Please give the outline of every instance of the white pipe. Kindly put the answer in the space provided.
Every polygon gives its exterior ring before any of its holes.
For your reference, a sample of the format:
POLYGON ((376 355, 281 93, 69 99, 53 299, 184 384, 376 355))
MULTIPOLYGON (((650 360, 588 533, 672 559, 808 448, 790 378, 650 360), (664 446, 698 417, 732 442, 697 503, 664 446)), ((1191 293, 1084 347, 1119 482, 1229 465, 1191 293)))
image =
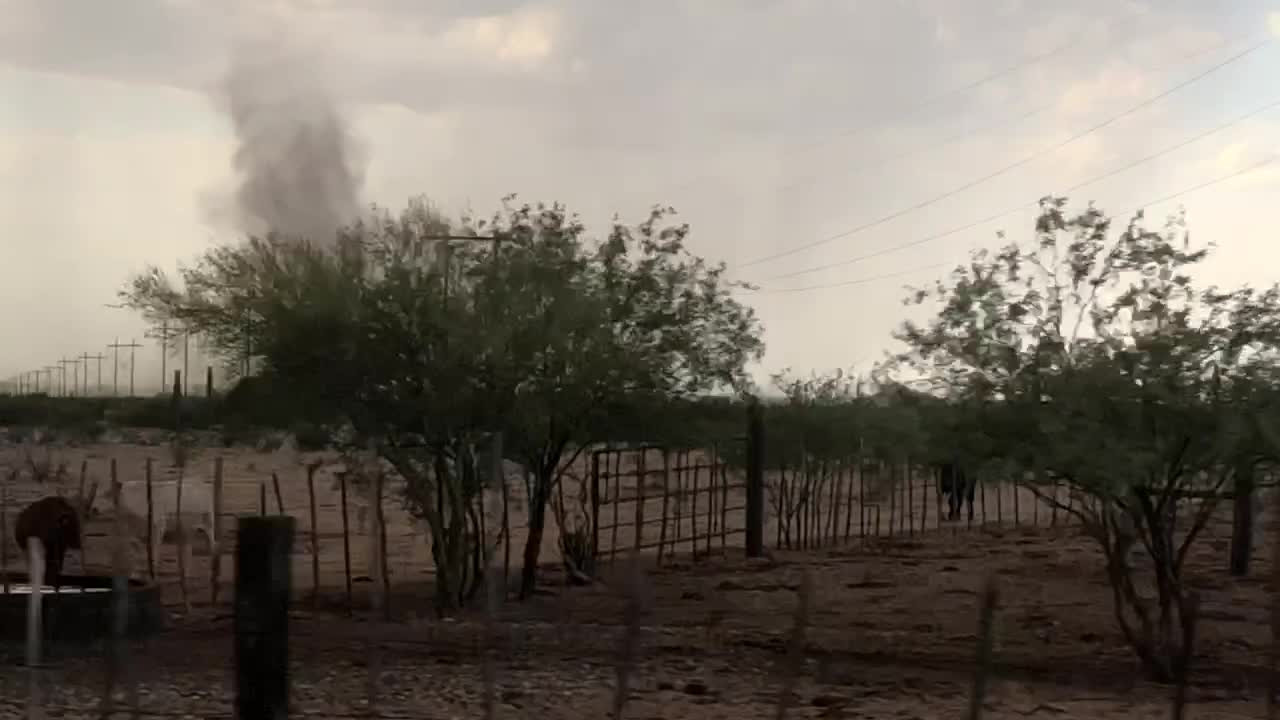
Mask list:
POLYGON ((45 569, 45 550, 40 539, 33 537, 28 539, 28 556, 29 580, 32 587, 28 603, 27 642, 26 660, 28 669, 28 719, 33 720, 41 720, 44 716, 43 707, 38 678, 38 671, 41 655, 42 619, 41 615, 45 569))

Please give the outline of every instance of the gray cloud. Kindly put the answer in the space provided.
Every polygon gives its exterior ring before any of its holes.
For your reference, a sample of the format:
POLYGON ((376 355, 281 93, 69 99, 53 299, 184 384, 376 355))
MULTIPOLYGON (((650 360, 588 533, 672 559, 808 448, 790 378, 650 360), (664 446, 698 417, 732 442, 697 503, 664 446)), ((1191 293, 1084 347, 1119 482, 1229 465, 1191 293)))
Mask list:
MULTIPOLYGON (((0 0, 0 63, 118 81, 171 86, 220 97, 229 117, 240 117, 241 166, 252 167, 243 214, 291 226, 332 222, 355 203, 365 156, 343 138, 341 116, 326 113, 324 99, 402 106, 371 144, 369 200, 397 207, 408 192, 423 192, 486 212, 503 192, 518 191, 527 199, 562 199, 597 223, 615 211, 634 218, 651 202, 672 202, 692 221, 697 251, 735 263, 826 237, 951 189, 1059 140, 1206 66, 1170 67, 1195 48, 1260 25, 1267 3, 1260 1, 1145 0, 1150 9, 1139 20, 1117 21, 1142 5, 1114 0, 675 0, 647 3, 613 0, 369 0, 358 3, 309 0, 0 0), (244 38, 293 38, 304 63, 232 104, 221 83, 244 38), (915 105, 1071 40, 1071 48, 977 89, 920 108, 915 105), (249 112, 280 88, 290 91, 285 118, 304 114, 331 133, 249 112), (967 128, 990 126, 1002 117, 1010 122, 939 150, 934 144, 967 128), (924 149, 908 161, 877 162, 911 148, 924 149), (297 162, 329 157, 317 174, 297 162), (1012 119, 1040 106, 1046 110, 1021 125, 1012 119), (332 179, 311 187, 298 179, 303 174, 332 179)), ((929 235, 1061 188, 1218 121, 1271 92, 1258 78, 1224 75, 1017 173, 868 233, 746 273, 755 278, 840 259, 929 235)), ((768 323, 773 367, 838 364, 881 344, 898 311, 896 281, 831 293, 755 296, 768 323), (849 332, 813 331, 831 304, 841 306, 849 332)), ((796 280, 797 285, 866 277, 954 257, 985 228, 907 253, 796 280)), ((1204 158, 1178 157, 1116 180, 1107 199, 1138 201, 1186 186, 1204 158)), ((53 187, 66 176, 95 189, 121 186, 114 170, 80 168, 83 150, 66 150, 56 174, 47 156, 31 150, 32 176, 53 187)), ((127 200, 145 208, 154 187, 139 183, 99 202, 108 210, 127 200)), ((36 204, 56 209, 58 192, 19 180, 36 204)), ((50 211, 46 217, 20 217, 34 228, 72 220, 73 213, 50 211)), ((49 242, 81 248, 78 224, 49 242)), ((138 213, 121 211, 118 227, 131 228, 138 213)), ((201 162, 216 164, 205 133, 201 162)))
MULTIPOLYGON (((1170 23, 1218 22, 1222 13, 1190 0, 1152 0, 1147 20, 1113 28, 1090 24, 1127 14, 1140 5, 1109 0, 1078 0, 1072 3, 923 0, 775 0, 747 3, 713 0, 655 3, 612 2, 605 0, 448 0, 426 4, 400 0, 369 0, 358 5, 228 0, 216 4, 179 0, 116 0, 108 4, 69 0, 9 0, 33 18, 34 31, 0 37, 0 58, 30 66, 200 88, 214 81, 236 37, 270 19, 343 60, 329 80, 345 98, 397 103, 418 111, 500 115, 521 131, 555 140, 571 138, 584 145, 649 151, 698 145, 708 134, 766 138, 824 135, 894 120, 915 102, 1009 64, 1021 56, 1084 34, 1079 47, 1051 65, 1073 72, 1101 51, 1115 58, 1132 42, 1170 23), (547 56, 522 69, 500 61, 479 35, 469 50, 450 43, 450 33, 466 35, 460 25, 486 18, 540 13, 552 18, 547 56)), ((1032 88, 1047 89, 1058 78, 1032 67, 1032 88)), ((937 113, 955 111, 947 104, 915 114, 909 123, 926 123, 937 113)))

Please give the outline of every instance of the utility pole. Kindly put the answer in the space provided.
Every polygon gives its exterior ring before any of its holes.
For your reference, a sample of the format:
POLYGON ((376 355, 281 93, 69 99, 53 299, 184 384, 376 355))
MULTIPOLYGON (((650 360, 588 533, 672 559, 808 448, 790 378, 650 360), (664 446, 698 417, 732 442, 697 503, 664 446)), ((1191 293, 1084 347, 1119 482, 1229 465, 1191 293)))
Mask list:
POLYGON ((91 355, 84 353, 81 357, 85 364, 85 393, 88 397, 88 362, 93 359, 97 364, 97 379, 95 395, 101 395, 103 390, 102 381, 102 361, 107 357, 100 353, 95 355, 91 355))
POLYGON ((129 389, 130 398, 135 396, 135 359, 136 348, 141 347, 132 337, 128 346, 130 349, 130 366, 129 389))
POLYGON ((48 366, 44 366, 42 369, 46 376, 46 383, 47 391, 50 396, 57 396, 53 391, 53 381, 52 372, 59 369, 56 365, 50 365, 48 366))
POLYGON ((87 352, 78 357, 84 369, 82 380, 83 395, 87 397, 89 393, 88 392, 88 364, 90 357, 87 352))
POLYGON ((78 374, 78 369, 80 362, 78 359, 70 359, 64 358, 58 362, 63 366, 62 370, 64 393, 69 397, 74 395, 79 383, 78 374), (73 373, 72 378, 72 383, 68 389, 66 379, 66 366, 71 364, 73 373))
POLYGON ((168 320, 163 320, 158 330, 154 328, 148 335, 148 336, 159 340, 161 349, 161 388, 165 388, 168 384, 167 361, 171 344, 178 334, 178 329, 170 327, 168 320))
POLYGON ((130 348, 131 354, 135 348, 140 346, 131 340, 130 343, 125 344, 119 343, 118 336, 112 344, 107 345, 108 348, 113 350, 113 396, 119 396, 118 377, 118 372, 119 350, 122 348, 130 348))
POLYGON ((68 395, 66 376, 67 374, 67 366, 70 362, 65 357, 56 362, 60 370, 60 392, 63 397, 67 397, 68 395))

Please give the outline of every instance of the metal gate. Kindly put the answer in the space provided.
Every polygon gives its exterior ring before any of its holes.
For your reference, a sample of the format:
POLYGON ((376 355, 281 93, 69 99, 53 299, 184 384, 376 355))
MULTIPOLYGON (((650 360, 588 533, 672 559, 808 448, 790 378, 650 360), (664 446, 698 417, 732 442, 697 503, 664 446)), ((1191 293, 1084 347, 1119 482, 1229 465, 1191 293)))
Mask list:
POLYGON ((726 461, 718 447, 703 450, 673 449, 656 444, 598 449, 592 452, 590 490, 592 549, 597 562, 613 562, 620 552, 655 553, 657 564, 686 552, 694 559, 743 547, 746 524, 744 469, 726 461))

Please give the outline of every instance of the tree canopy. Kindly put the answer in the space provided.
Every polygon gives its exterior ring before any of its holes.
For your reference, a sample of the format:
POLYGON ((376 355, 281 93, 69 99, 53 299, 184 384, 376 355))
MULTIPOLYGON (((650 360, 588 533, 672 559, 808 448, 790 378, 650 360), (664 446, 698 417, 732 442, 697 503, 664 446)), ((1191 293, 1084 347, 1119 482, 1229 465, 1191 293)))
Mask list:
POLYGON ((988 459, 1019 477, 1067 483, 1074 494, 1093 500, 1060 507, 1079 516, 1108 559, 1119 625, 1152 675, 1167 680, 1185 649, 1181 640, 1191 598, 1182 581, 1183 563, 1227 487, 1272 452, 1258 440, 1253 419, 1274 397, 1280 290, 1197 288, 1190 272, 1213 248, 1193 245, 1182 216, 1174 216, 1159 230, 1145 229, 1141 212, 1116 234, 1111 219, 1095 207, 1070 215, 1065 198, 1044 198, 1032 244, 1010 243, 996 252, 978 251, 945 282, 914 292, 909 303, 935 302, 936 312, 926 323, 905 322, 897 336, 907 346, 888 369, 900 378, 923 379, 954 407, 970 407, 988 459), (1143 548, 1150 567, 1140 573, 1131 565, 1130 549, 1143 548), (1149 571, 1155 600, 1138 589, 1149 571), (1189 524, 1173 521, 1179 511, 1192 513, 1189 524))
MULTIPOLYGON (((329 244, 272 236, 213 249, 181 271, 178 283, 154 267, 134 278, 121 297, 151 319, 174 319, 208 336, 231 367, 251 372, 302 419, 352 430, 360 445, 372 443, 406 480, 411 507, 426 519, 448 557, 437 557, 437 566, 457 566, 469 548, 455 529, 463 526, 479 488, 472 449, 500 431, 505 455, 523 463, 534 475, 529 544, 525 556, 524 593, 532 590, 547 500, 565 468, 585 446, 662 423, 641 413, 713 390, 749 391, 746 364, 762 355, 761 328, 751 309, 735 299, 724 269, 687 252, 688 225, 672 223, 674 210, 658 207, 634 227, 616 221, 605 238, 590 241, 581 222, 560 204, 516 205, 510 197, 492 218, 451 223, 420 201, 395 217, 384 211, 345 229, 329 244)), ((461 584, 447 590, 462 602, 470 590, 461 584)))

